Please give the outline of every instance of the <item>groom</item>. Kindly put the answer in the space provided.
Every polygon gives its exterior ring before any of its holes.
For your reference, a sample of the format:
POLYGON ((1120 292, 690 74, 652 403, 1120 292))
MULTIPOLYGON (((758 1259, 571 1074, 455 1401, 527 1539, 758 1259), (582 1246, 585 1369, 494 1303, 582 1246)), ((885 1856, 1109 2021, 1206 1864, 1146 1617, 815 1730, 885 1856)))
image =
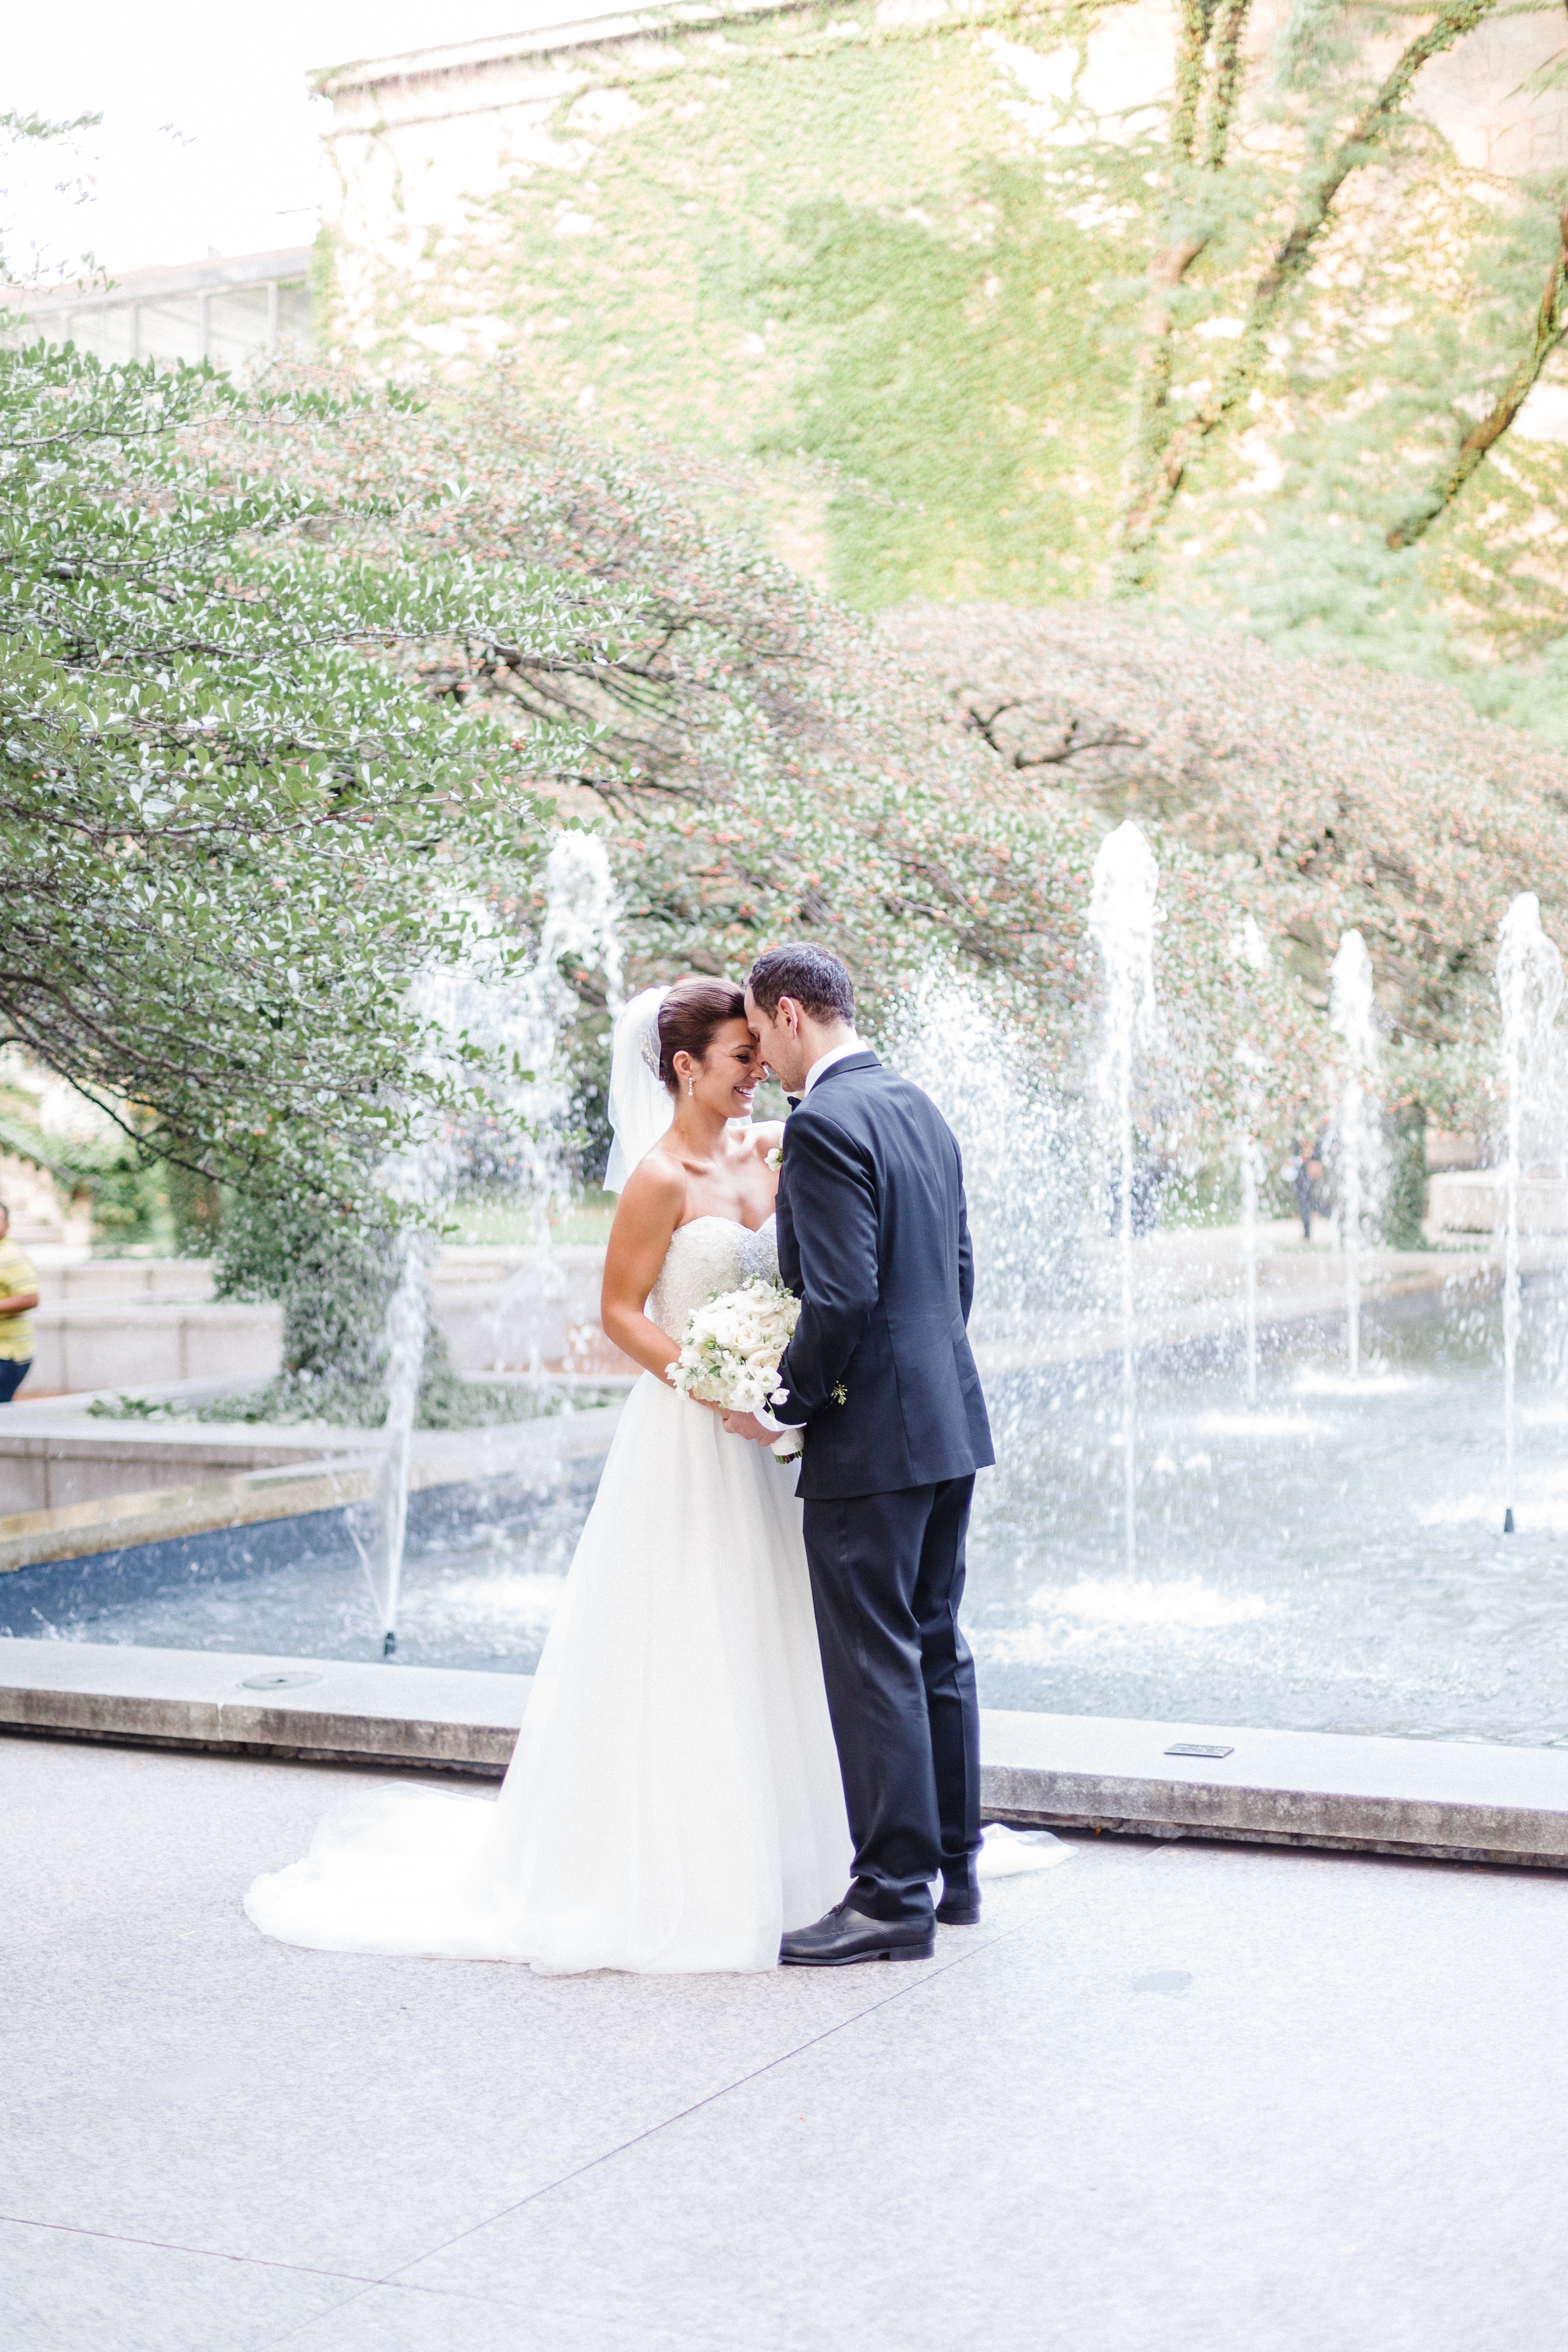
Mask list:
MULTIPOLYGON (((973 1662, 956 1619, 964 1584, 964 1542, 976 1469, 994 1461, 985 1408, 965 1328, 973 1284, 959 1148, 941 1114, 920 1088, 889 1072, 855 1034, 850 975, 832 953, 804 943, 765 953, 749 973, 745 1011, 767 1064, 797 1104, 785 1128, 776 1214, 781 1277, 803 1300, 797 1328, 781 1365, 782 1422, 808 1431, 798 1487, 827 1696, 855 1847, 855 1874, 846 1899, 816 1925, 784 1935, 781 1960, 812 1966, 929 1957, 935 1946, 931 1880, 944 1882, 934 1918, 958 1925, 978 1920, 979 1736, 973 1662)), ((749 1415, 729 1414, 726 1428, 759 1439, 775 1435, 749 1415)))

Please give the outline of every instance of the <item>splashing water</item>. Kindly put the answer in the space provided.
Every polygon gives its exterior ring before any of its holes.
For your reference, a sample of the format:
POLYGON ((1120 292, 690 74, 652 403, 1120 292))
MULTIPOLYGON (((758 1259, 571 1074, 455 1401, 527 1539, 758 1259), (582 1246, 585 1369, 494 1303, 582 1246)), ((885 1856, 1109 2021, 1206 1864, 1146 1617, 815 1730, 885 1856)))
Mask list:
POLYGON ((428 1234, 421 1228, 410 1225, 399 1236, 401 1271, 387 1314, 387 1370, 388 1404, 384 1424, 385 1448, 381 1463, 376 1502, 379 1530, 379 1579, 372 1574, 372 1592, 381 1612, 384 1658, 395 1654, 412 1461, 412 1440, 428 1319, 428 1269, 433 1250, 428 1234))
MULTIPOLYGON (((475 916, 473 950, 463 964, 426 975, 416 1000, 432 1032, 428 1059, 455 1078, 476 1049, 495 1075, 487 1084, 491 1129, 503 1138, 504 1156, 492 1153, 491 1167, 502 1166, 513 1198, 529 1212, 532 1240, 530 1260, 499 1293, 492 1311, 499 1358, 506 1353, 505 1331, 521 1298, 549 1298, 558 1288, 548 1217, 570 1187, 562 1143, 568 1128, 572 1081, 562 1047, 565 1030, 582 1008, 559 967, 566 960, 603 973, 609 1012, 618 1010, 623 986, 614 883, 604 842, 575 829, 559 836, 545 865, 545 916, 537 955, 521 975, 510 969, 512 940, 485 913, 475 916)), ((384 1657, 395 1655, 405 1542, 414 1429, 429 1317, 429 1278, 436 1248, 426 1215, 405 1225, 399 1235, 400 1265, 386 1325, 388 1397, 374 1551, 364 1562, 382 1624, 384 1657)), ((464 1172, 472 1172, 475 1140, 448 1123, 431 1130, 384 1172, 387 1191, 413 1210, 427 1213, 451 1201, 464 1172)), ((536 1333, 529 1354, 534 1370, 541 1352, 536 1333)))
POLYGON ((608 1015, 619 1010, 623 990, 617 898, 604 841, 596 835, 573 829, 559 835, 544 867, 544 913, 537 951, 525 971, 515 970, 516 937, 486 909, 472 914, 473 947, 464 962, 431 975, 420 992, 420 1004, 454 1062, 462 1043, 479 1049, 497 1076, 487 1080, 488 1118, 451 1139, 461 1179, 501 1186, 541 1229, 571 1187, 563 1142, 570 1128, 574 1076, 563 1049, 565 1033, 584 1011, 579 996, 562 972, 563 964, 602 974, 608 1015))
POLYGON ((1342 935, 1331 968, 1331 1027, 1343 1040, 1342 1081, 1339 1118, 1339 1137, 1342 1169, 1341 1241, 1345 1258, 1347 1367, 1352 1382, 1359 1377, 1360 1359, 1363 1225, 1374 1163, 1369 1119, 1369 1087, 1376 1073, 1377 1055, 1371 961, 1361 932, 1352 929, 1342 935))
POLYGON ((972 977, 933 970, 903 994, 888 1024, 887 1052, 894 1066, 931 1096, 955 1134, 961 1148, 974 1251, 975 1296, 971 1331, 987 1343, 1027 1345, 1079 1279, 1083 1176, 1080 1139, 1068 1107, 1040 1076, 1037 1058, 972 977))
POLYGON ((1206 1586, 1198 1575, 1163 1581, 1081 1579, 1068 1588, 1042 1587, 1030 1597, 1029 1607, 1044 1614, 1114 1625, 1155 1625, 1203 1629, 1251 1622, 1272 1613, 1268 1601, 1254 1593, 1225 1593, 1206 1586))
POLYGON ((546 910, 536 971, 553 971, 560 958, 567 954, 603 972, 612 1012, 619 1009, 624 994, 624 977, 618 929, 619 901, 604 841, 599 835, 574 829, 563 833, 553 845, 546 865, 546 910))
MULTIPOLYGON (((1236 1139, 1240 1177, 1247 1402, 1254 1406, 1258 1399, 1258 1219, 1259 1155, 1257 1137, 1261 1113, 1263 1081, 1268 1066, 1267 1057, 1245 1043, 1237 1048, 1237 1059, 1247 1076, 1243 1090, 1244 1110, 1236 1139)), ((1261 972, 1268 968, 1268 950, 1254 916, 1247 914, 1232 946, 1232 957, 1238 974, 1261 972)))
POLYGON ((1136 1559, 1136 1337, 1132 1249, 1134 1169, 1131 1105, 1135 1046, 1152 1041, 1155 1009, 1152 953, 1159 868, 1146 838, 1136 824, 1125 820, 1103 841, 1094 861, 1089 929, 1106 974, 1107 996, 1103 1048, 1098 1075, 1101 1101, 1113 1124, 1120 1165, 1119 1246, 1122 1361, 1121 1395, 1126 1561, 1130 1577, 1136 1559))
POLYGON ((1248 1130, 1242 1133, 1238 1144, 1241 1181, 1241 1212, 1244 1273, 1244 1313, 1246 1374, 1246 1401, 1250 1407, 1258 1402, 1258 1151, 1255 1136, 1248 1130))
POLYGON ((563 1049, 566 1034, 583 1010, 576 992, 562 974, 563 962, 603 974, 606 1015, 612 1021, 624 1001, 624 975, 619 934, 619 902, 604 842, 598 835, 572 829, 554 843, 545 867, 545 910, 537 955, 527 975, 505 995, 482 995, 471 1030, 509 1055, 520 1072, 499 1106, 509 1132, 506 1162, 488 1173, 504 1180, 513 1204, 526 1212, 528 1255, 498 1291, 486 1321, 494 1339, 496 1369, 514 1363, 519 1351, 513 1343, 521 1318, 528 1317, 526 1360, 531 1372, 540 1372, 551 1306, 565 1289, 552 1234, 552 1219, 570 1199, 574 1181, 563 1144, 572 1126, 574 1076, 563 1049))
POLYGON ((1503 1532, 1515 1531, 1516 1375, 1521 1307, 1520 1248, 1520 1186, 1523 1123, 1527 1104, 1540 1097, 1552 1050, 1552 1030, 1564 991, 1560 951, 1541 929, 1539 900, 1533 892, 1514 898, 1500 927, 1496 977, 1501 1012, 1502 1071, 1507 1097, 1507 1152, 1505 1174, 1505 1258, 1503 1291, 1505 1504, 1503 1532))

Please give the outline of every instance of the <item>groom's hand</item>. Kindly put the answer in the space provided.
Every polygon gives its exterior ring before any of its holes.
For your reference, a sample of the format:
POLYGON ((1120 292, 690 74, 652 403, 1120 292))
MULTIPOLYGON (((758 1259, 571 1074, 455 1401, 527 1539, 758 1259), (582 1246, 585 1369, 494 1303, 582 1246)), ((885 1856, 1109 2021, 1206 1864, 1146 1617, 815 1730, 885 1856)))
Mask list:
POLYGON ((766 1428, 752 1412, 728 1412, 723 1415, 723 1427, 729 1433, 763 1444, 772 1444, 779 1433, 778 1430, 766 1428))

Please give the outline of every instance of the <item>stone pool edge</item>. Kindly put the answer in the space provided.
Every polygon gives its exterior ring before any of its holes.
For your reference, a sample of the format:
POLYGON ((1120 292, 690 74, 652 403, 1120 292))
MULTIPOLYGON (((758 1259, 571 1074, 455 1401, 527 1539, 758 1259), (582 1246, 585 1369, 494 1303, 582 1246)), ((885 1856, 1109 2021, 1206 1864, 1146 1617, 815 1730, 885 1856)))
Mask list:
MULTIPOLYGON (((303 1517, 362 1501, 375 1491, 385 1441, 383 1432, 355 1433, 303 1425, 258 1439, 253 1429, 239 1433, 258 1444, 310 1443, 310 1458, 291 1458, 219 1478, 131 1491, 36 1511, 0 1516, 0 1574, 145 1546, 169 1539, 303 1517)), ((410 1491, 463 1485, 604 1454, 624 1408, 618 1403, 470 1432, 416 1433, 410 1468, 410 1491)), ((181 1448, 159 1425, 131 1425, 123 1445, 172 1455, 181 1448)), ((26 1440, 39 1449, 66 1444, 55 1431, 26 1440)))
POLYGON ((0 1733, 86 1739, 298 1760, 385 1765, 500 1778, 507 1767, 531 1685, 531 1676, 204 1651, 184 1651, 12 1637, 0 1642, 0 1733))
MULTIPOLYGON (((982 1806, 987 1820, 1113 1834, 1365 1852, 1393 1856, 1568 1870, 1568 1750, 995 1711, 983 1712, 982 1806), (1171 1757, 1176 1746, 1226 1748, 1223 1757, 1171 1757)), ((532 1678, 466 1670, 14 1639, 0 1643, 0 1733, 499 1779, 510 1758, 532 1678), (271 1676, 300 1677, 258 1689, 271 1676)))

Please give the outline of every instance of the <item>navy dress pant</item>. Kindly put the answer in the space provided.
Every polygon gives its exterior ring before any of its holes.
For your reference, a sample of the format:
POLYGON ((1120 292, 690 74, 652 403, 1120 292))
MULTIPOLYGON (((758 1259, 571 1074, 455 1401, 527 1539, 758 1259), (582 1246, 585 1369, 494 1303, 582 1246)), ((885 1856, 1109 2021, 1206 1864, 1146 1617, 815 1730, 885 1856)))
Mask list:
POLYGON ((974 1481, 973 1475, 900 1491, 805 1502, 804 1528, 827 1697, 842 1771, 856 1863, 850 1901, 877 1919, 930 1916, 930 1881, 941 1871, 951 1892, 972 1887, 980 1839, 979 1712, 973 1658, 957 1622, 965 1574, 965 1540, 974 1481))

